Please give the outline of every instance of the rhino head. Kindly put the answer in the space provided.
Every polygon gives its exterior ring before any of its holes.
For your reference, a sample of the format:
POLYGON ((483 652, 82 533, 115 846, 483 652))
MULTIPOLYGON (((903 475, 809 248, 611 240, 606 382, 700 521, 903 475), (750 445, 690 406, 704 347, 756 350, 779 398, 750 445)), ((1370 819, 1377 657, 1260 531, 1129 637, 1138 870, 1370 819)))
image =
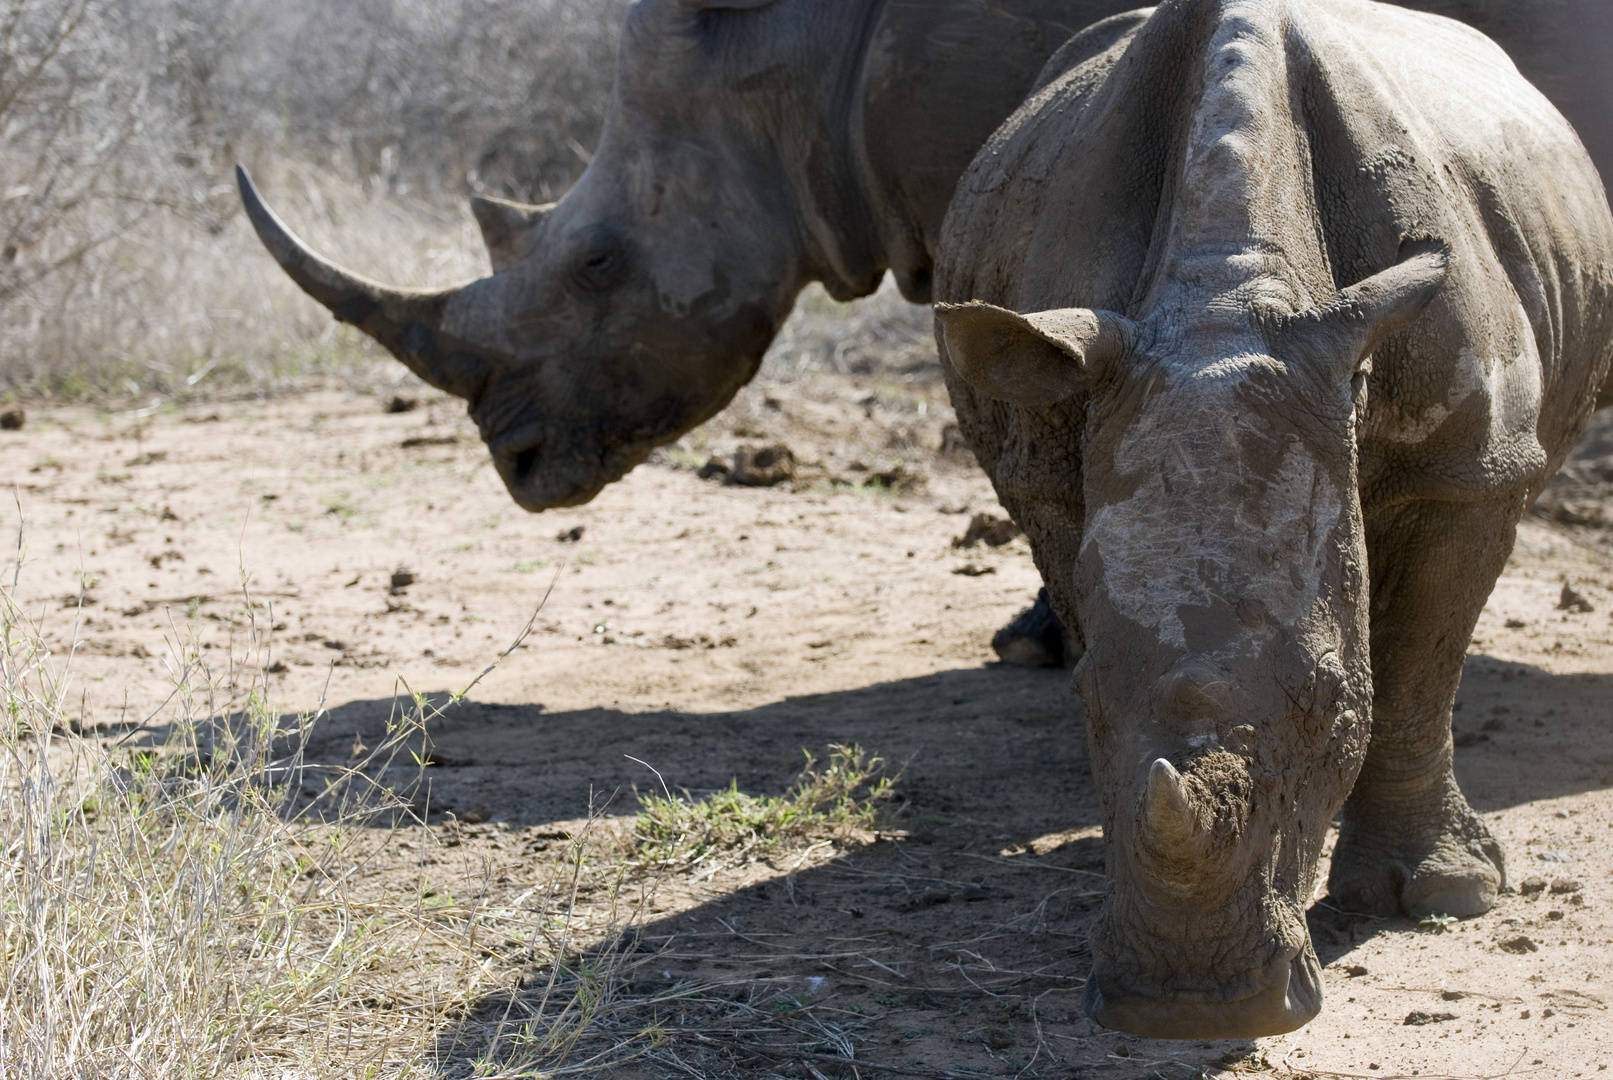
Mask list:
POLYGON ((1367 559, 1357 481, 1356 426, 1374 345, 1415 318, 1433 298, 1447 273, 1444 249, 1415 249, 1395 266, 1343 292, 1323 311, 1245 303, 1163 303, 1138 322, 1110 312, 1070 309, 1020 315, 981 303, 937 308, 946 353, 961 375, 988 395, 1031 408, 1085 395, 1085 427, 1081 434, 1084 512, 1073 593, 1088 649, 1074 676, 1087 716, 1090 755, 1100 791, 1111 889, 1091 937, 1095 969, 1087 984, 1088 1012, 1106 1026, 1158 1038, 1255 1037, 1293 1030, 1318 1014, 1322 975, 1305 926, 1324 838, 1360 767, 1370 734, 1372 681, 1369 651, 1367 559))
POLYGON ((377 339, 427 382, 465 399, 511 496, 528 510, 583 503, 668 441, 716 413, 752 375, 804 281, 819 277, 836 296, 871 292, 883 270, 863 250, 848 148, 828 138, 795 161, 778 128, 829 121, 850 105, 833 96, 856 84, 857 20, 831 20, 816 34, 807 5, 783 4, 771 13, 772 0, 642 0, 630 9, 623 33, 616 81, 601 142, 586 174, 560 203, 544 208, 480 199, 475 207, 496 270, 492 276, 444 292, 398 291, 349 273, 313 254, 266 208, 245 172, 239 174, 243 200, 260 237, 288 274, 336 315, 377 339), (821 80, 790 79, 789 71, 823 71, 821 80))

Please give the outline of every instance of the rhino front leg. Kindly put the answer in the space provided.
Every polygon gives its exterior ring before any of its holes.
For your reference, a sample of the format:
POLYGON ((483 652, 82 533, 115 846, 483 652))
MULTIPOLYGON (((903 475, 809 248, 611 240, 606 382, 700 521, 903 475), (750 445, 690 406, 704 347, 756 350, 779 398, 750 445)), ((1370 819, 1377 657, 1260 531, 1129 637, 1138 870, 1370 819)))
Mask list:
POLYGON ((1522 499, 1474 504, 1416 503, 1385 512, 1368 523, 1368 548, 1372 582, 1370 634, 1374 684, 1373 730, 1365 762, 1344 809, 1329 880, 1330 895, 1347 909, 1378 914, 1475 916, 1489 910, 1506 881, 1502 848, 1468 804, 1453 776, 1452 710, 1473 628, 1512 548, 1522 499))

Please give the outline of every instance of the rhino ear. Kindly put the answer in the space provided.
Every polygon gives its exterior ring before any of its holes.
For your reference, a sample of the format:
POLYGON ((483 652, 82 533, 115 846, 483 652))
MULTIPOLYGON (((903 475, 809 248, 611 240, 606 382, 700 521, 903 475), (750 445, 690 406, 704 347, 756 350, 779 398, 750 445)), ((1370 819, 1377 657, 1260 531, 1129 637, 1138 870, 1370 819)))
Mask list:
POLYGON ((1339 302, 1324 321, 1336 332, 1341 331, 1350 337, 1348 362, 1351 376, 1385 338, 1409 327, 1420 317, 1444 285, 1453 261, 1450 247, 1441 240, 1419 239, 1403 241, 1396 265, 1341 291, 1339 302))
POLYGON ((471 200, 471 208, 481 230, 494 272, 500 273, 530 253, 531 230, 543 220, 553 208, 554 204, 532 205, 486 196, 474 196, 471 200))
POLYGON ((936 304, 936 317, 950 361, 964 379, 990 397, 1020 405, 1047 406, 1069 398, 1100 376, 1103 369, 1116 362, 1125 352, 1131 324, 1116 313, 1077 308, 1053 310, 1023 315, 978 301, 962 305, 936 304))

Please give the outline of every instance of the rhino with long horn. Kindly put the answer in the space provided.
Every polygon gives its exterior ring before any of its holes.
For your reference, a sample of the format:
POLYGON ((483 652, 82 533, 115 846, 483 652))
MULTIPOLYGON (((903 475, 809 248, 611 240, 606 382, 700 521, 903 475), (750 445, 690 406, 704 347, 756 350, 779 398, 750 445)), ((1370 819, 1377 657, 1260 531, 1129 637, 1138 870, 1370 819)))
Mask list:
MULTIPOLYGON (((1144 17, 1126 0, 946 0, 920 4, 873 0, 638 0, 628 12, 602 141, 578 185, 556 205, 536 207, 481 197, 473 201, 495 274, 458 289, 423 294, 389 289, 338 269, 310 252, 267 209, 244 174, 240 183, 254 226, 290 276, 337 315, 375 337, 425 380, 465 399, 513 499, 530 511, 585 502, 648 455, 719 411, 751 376, 799 291, 815 279, 841 300, 868 294, 889 269, 907 298, 926 303, 940 224, 958 178, 995 127, 1037 86, 1101 50, 1144 17)), ((1471 20, 1516 48, 1527 72, 1539 71, 1572 119, 1609 129, 1613 122, 1586 78, 1608 79, 1602 65, 1578 62, 1602 33, 1597 0, 1415 0, 1410 4, 1471 20)))
POLYGON ((956 1, 916 6, 864 0, 827 4, 797 0, 641 0, 628 10, 603 138, 581 180, 557 205, 536 207, 481 197, 472 203, 492 260, 493 276, 438 293, 392 290, 342 270, 309 251, 265 205, 244 171, 239 182, 254 227, 289 275, 338 317, 373 336, 426 381, 465 399, 511 496, 528 511, 585 502, 666 443, 718 412, 752 375, 802 287, 816 279, 839 299, 866 295, 892 269, 909 298, 928 300, 931 248, 955 180, 992 129, 1026 95, 1044 61, 1077 27, 1122 5, 1064 0, 956 1))

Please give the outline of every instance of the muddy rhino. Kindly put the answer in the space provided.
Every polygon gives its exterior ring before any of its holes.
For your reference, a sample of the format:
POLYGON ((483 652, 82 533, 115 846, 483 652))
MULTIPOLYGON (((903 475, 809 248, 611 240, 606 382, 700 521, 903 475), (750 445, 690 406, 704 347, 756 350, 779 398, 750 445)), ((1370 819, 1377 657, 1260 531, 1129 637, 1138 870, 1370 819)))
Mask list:
MULTIPOLYGON (((1075 32, 1106 16, 1114 19, 1053 59, 1057 71, 1141 20, 1131 0, 937 0, 639 0, 627 17, 603 140, 579 184, 553 207, 474 200, 495 274, 463 287, 434 293, 400 292, 356 277, 314 256, 267 210, 243 174, 242 195, 258 233, 291 276, 335 315, 373 335, 427 382, 465 398, 511 496, 527 511, 578 504, 725 406, 751 376, 802 287, 818 280, 840 300, 868 294, 888 269, 908 299, 928 303, 940 224, 957 179, 991 131, 1024 99, 1050 55, 1075 32)), ((1613 153, 1612 65, 1602 63, 1613 22, 1604 0, 1408 0, 1408 4, 1467 19, 1499 37, 1600 148, 1613 153)), ((1025 624, 1029 631, 999 640, 1005 655, 1057 662, 1063 652, 1043 606, 1025 624)))
POLYGON ((1520 514, 1560 465, 1586 420, 1613 358, 1613 223, 1598 175, 1570 126, 1491 41, 1457 22, 1360 0, 1167 0, 1144 25, 1055 81, 1003 125, 962 180, 943 234, 936 288, 946 300, 937 317, 948 384, 961 421, 1003 501, 1026 530, 1057 608, 1086 638, 1076 677, 1100 799, 1111 887, 1093 933, 1087 1008, 1105 1026, 1172 1038, 1253 1037, 1293 1030, 1320 1011, 1323 979, 1305 927, 1328 823, 1343 811, 1328 889, 1342 907, 1379 913, 1475 915, 1489 909, 1504 883, 1503 852, 1456 787, 1450 718, 1470 633, 1511 548, 1520 514))

